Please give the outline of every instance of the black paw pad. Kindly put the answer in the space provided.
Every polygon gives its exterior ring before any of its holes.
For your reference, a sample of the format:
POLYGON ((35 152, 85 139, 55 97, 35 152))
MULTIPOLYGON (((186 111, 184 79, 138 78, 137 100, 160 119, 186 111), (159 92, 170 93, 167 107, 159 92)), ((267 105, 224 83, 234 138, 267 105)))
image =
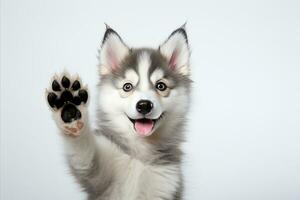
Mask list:
POLYGON ((55 80, 52 82, 52 87, 53 91, 60 91, 61 90, 60 87, 59 83, 55 80))
POLYGON ((82 102, 86 103, 88 98, 88 94, 86 90, 80 90, 78 93, 78 95, 80 98, 82 102))
POLYGON ((51 107, 54 107, 56 103, 57 97, 57 95, 55 93, 51 92, 50 92, 47 97, 48 102, 51 107))
POLYGON ((61 99, 57 99, 55 103, 55 105, 57 109, 61 108, 64 104, 64 103, 61 99))
POLYGON ((78 80, 74 81, 74 83, 72 84, 72 88, 74 91, 78 91, 76 90, 80 89, 81 86, 79 81, 78 80))
POLYGON ((76 105, 80 105, 81 104, 81 100, 79 96, 75 96, 73 99, 72 103, 74 103, 76 105))
POLYGON ((70 86, 70 80, 65 76, 64 75, 61 81, 62 86, 65 88, 69 88, 70 86))
POLYGON ((62 93, 60 97, 60 99, 64 102, 71 102, 73 100, 73 96, 71 92, 67 90, 66 90, 63 92, 62 93))
POLYGON ((81 112, 77 109, 75 105, 71 104, 66 104, 63 108, 61 113, 61 117, 62 119, 65 123, 69 123, 73 121, 81 118, 81 112))

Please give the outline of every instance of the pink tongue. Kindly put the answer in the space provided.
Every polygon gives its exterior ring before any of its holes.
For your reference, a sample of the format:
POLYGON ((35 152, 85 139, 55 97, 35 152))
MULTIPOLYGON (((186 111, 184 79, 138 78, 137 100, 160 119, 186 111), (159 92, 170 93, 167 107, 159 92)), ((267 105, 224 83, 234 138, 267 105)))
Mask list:
POLYGON ((142 119, 140 120, 136 120, 134 125, 135 127, 135 129, 139 135, 144 136, 149 136, 151 132, 154 125, 154 122, 152 120, 148 119, 142 119))

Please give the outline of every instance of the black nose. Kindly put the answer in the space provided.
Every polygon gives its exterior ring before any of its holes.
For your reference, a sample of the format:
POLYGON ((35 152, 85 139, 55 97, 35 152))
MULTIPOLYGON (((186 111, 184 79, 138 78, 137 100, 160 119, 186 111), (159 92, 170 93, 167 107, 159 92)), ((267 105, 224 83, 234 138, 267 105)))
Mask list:
POLYGON ((137 111, 142 114, 144 114, 144 115, 149 113, 152 109, 153 107, 153 103, 151 101, 147 100, 141 100, 137 102, 136 107, 137 111))

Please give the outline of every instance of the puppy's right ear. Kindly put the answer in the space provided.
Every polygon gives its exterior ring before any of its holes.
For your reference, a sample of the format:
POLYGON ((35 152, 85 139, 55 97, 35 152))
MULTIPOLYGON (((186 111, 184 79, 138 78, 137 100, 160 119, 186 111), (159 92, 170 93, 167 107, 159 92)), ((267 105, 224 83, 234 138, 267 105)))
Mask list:
POLYGON ((129 52, 129 48, 127 46, 123 41, 117 32, 113 30, 113 29, 106 25, 106 31, 103 38, 100 53, 100 72, 101 74, 105 74, 118 70, 123 59, 127 56, 129 52))

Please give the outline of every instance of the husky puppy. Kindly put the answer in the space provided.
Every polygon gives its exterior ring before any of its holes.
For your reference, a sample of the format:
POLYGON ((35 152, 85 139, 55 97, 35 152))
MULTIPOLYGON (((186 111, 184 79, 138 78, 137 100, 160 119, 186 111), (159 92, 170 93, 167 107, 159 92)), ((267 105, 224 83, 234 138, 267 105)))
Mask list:
POLYGON ((158 48, 131 48, 125 44, 117 32, 107 26, 102 43, 99 58, 100 82, 98 86, 99 96, 98 94, 97 130, 91 130, 87 110, 87 105, 89 98, 87 89, 78 76, 71 76, 67 73, 56 75, 52 78, 50 86, 46 92, 47 101, 51 109, 55 121, 61 133, 65 146, 67 159, 71 172, 87 194, 89 200, 181 200, 183 187, 181 169, 181 160, 182 154, 180 147, 183 140, 183 130, 190 97, 190 72, 189 61, 190 53, 186 31, 184 25, 174 31, 158 48))

